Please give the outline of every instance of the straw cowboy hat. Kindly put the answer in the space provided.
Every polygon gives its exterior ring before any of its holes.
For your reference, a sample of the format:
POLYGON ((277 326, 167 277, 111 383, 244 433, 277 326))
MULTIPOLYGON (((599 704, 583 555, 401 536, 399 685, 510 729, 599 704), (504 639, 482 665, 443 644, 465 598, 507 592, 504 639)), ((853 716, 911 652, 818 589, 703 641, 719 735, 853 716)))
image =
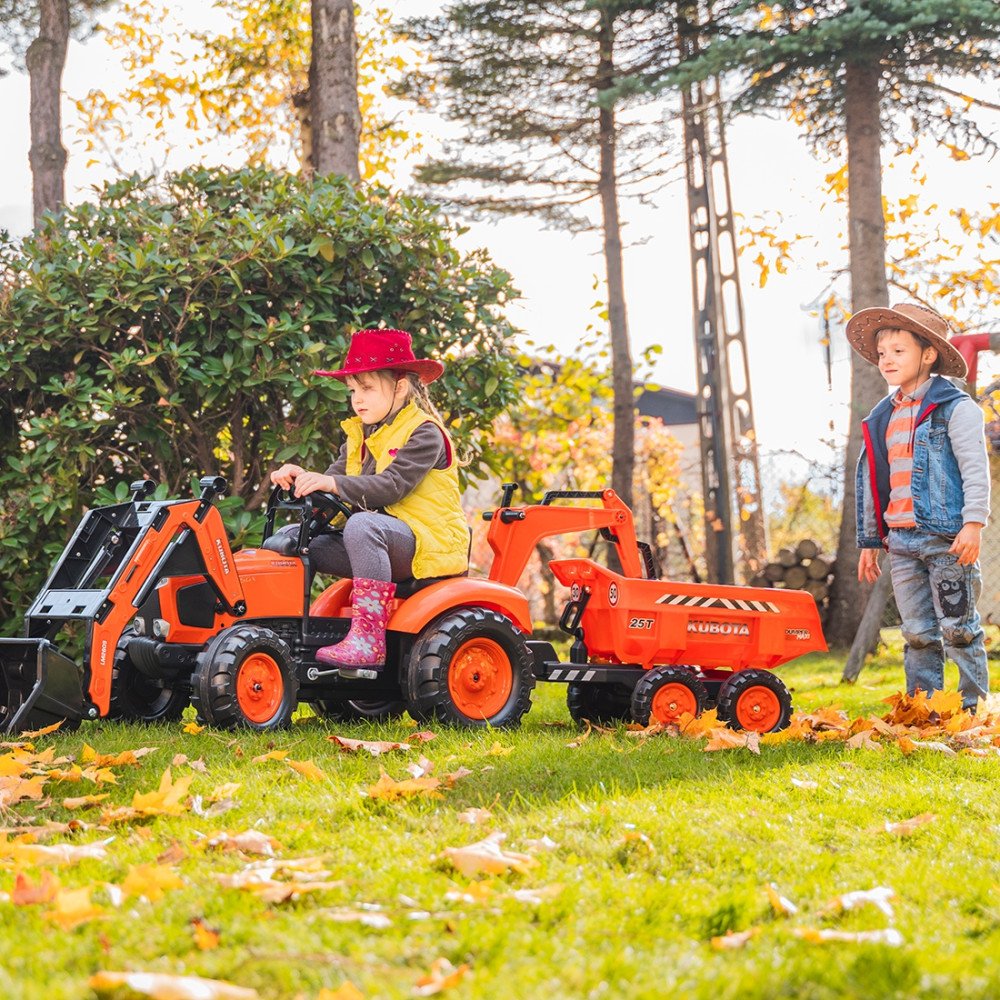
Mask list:
POLYGON ((411 336, 408 332, 397 330, 364 329, 353 334, 343 368, 336 370, 314 370, 313 374, 344 380, 348 376, 387 369, 417 374, 423 384, 429 384, 441 376, 444 370, 443 364, 435 360, 416 358, 413 353, 411 336))
POLYGON ((905 330, 926 340, 938 351, 939 359, 937 371, 943 375, 966 379, 968 372, 967 364, 957 349, 949 342, 954 333, 945 319, 932 309, 913 303, 904 303, 891 307, 878 307, 862 309, 852 316, 846 327, 846 335, 853 349, 872 364, 878 365, 877 336, 880 331, 887 329, 905 330))

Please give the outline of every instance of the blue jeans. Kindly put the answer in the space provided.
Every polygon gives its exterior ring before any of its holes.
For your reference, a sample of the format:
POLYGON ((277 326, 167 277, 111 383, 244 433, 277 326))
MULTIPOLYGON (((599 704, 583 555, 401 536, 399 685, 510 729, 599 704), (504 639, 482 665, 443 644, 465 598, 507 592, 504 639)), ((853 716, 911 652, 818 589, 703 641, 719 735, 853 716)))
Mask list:
POLYGON ((888 543, 893 591, 901 617, 904 641, 904 664, 908 695, 919 688, 928 693, 942 689, 945 655, 953 660, 959 668, 959 687, 964 708, 975 708, 978 699, 987 695, 989 684, 983 629, 976 605, 981 589, 980 563, 963 566, 958 564, 956 555, 948 551, 954 538, 918 529, 894 529, 889 532, 888 543))

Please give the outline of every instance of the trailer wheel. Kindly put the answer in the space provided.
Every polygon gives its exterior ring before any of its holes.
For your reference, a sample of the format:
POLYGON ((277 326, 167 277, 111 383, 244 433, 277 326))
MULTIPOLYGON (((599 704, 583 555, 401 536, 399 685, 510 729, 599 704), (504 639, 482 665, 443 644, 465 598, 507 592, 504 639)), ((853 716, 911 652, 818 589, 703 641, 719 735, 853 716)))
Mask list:
POLYGON ((675 665, 649 669, 638 681, 632 693, 631 710, 633 719, 644 726, 653 723, 669 725, 678 721, 684 713, 697 717, 704 709, 708 697, 703 682, 689 670, 675 665))
POLYGON ((298 680, 291 666, 291 653, 287 644, 270 629, 252 625, 235 625, 218 633, 200 655, 193 679, 191 699, 199 714, 207 723, 222 728, 243 727, 258 730, 270 730, 287 726, 297 705, 298 680))
POLYGON ((769 671, 757 669, 746 669, 735 672, 724 681, 720 689, 718 701, 718 715, 730 728, 756 731, 762 733, 778 731, 787 727, 791 717, 791 695, 781 679, 769 671))
POLYGON ((323 699, 312 702, 311 706, 318 716, 331 721, 341 722, 364 721, 378 722, 394 720, 402 716, 406 708, 405 703, 400 700, 323 699))
POLYGON ((530 707, 534 678, 532 657, 521 633, 511 621, 497 612, 478 608, 462 608, 438 618, 424 629, 412 648, 405 672, 406 705, 412 716, 419 721, 437 720, 465 727, 516 727, 530 707))
POLYGON ((567 707, 572 719, 579 725, 583 725, 585 720, 598 725, 614 724, 631 718, 631 691, 624 685, 571 682, 567 686, 567 707))
POLYGON ((136 634, 129 628, 124 631, 116 649, 112 667, 111 690, 108 718, 112 720, 147 723, 179 721, 190 699, 188 686, 175 681, 158 681, 148 677, 137 668, 128 653, 128 643, 136 634))

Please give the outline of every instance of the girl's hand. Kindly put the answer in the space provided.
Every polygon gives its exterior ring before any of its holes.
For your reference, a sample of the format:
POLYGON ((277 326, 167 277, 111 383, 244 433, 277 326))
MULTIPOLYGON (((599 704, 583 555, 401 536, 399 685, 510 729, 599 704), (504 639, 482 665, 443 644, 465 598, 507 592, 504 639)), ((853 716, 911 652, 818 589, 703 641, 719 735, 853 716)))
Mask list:
POLYGON ((879 550, 874 548, 866 548, 861 550, 858 566, 858 579, 865 582, 874 583, 881 574, 881 569, 878 563, 878 554, 879 550))
POLYGON ((313 472, 303 472, 295 479, 295 497, 302 497, 318 491, 333 493, 337 493, 335 477, 313 472))
POLYGON ((980 555, 982 524, 973 522, 969 522, 964 525, 954 540, 948 552, 958 554, 958 565, 969 565, 977 561, 980 555))
POLYGON ((293 482, 297 477, 306 471, 298 465, 286 463, 275 471, 271 473, 270 479, 273 485, 277 485, 286 490, 290 490, 293 482))

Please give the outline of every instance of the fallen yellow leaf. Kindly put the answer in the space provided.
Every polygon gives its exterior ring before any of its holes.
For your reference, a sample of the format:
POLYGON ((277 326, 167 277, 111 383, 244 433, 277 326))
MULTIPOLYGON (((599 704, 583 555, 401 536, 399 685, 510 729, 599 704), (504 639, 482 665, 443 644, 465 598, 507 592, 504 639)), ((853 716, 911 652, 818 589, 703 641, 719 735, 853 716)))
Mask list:
POLYGON ((444 854, 454 867, 467 877, 482 872, 498 874, 511 870, 523 873, 538 863, 531 855, 504 850, 501 845, 506 836, 503 832, 495 832, 478 842, 459 848, 446 848, 444 854))
POLYGON ((90 976, 89 987, 98 992, 110 992, 125 987, 134 992, 158 1000, 256 1000, 259 995, 255 989, 236 986, 225 981, 204 979, 200 977, 141 972, 117 972, 103 971, 90 976))
POLYGON ((327 776, 324 771, 314 764, 313 760, 301 761, 297 761, 287 757, 284 762, 290 767, 315 782, 322 782, 328 780, 327 776))
POLYGON ((169 868, 161 865, 138 865, 132 867, 121 886, 123 892, 127 895, 143 897, 151 902, 155 902, 162 898, 166 890, 182 888, 185 884, 180 877, 169 868))
POLYGON ((421 795, 438 798, 442 797, 438 789, 441 783, 439 779, 433 777, 411 778, 396 782, 387 773, 383 772, 378 781, 367 789, 367 796, 372 799, 383 799, 389 801, 421 795))
POLYGON ((87 886, 78 889, 58 891, 53 900, 53 909, 45 912, 44 917, 60 925, 64 930, 68 930, 94 919, 104 916, 106 910, 91 903, 91 887, 87 886))
POLYGON ((416 982, 413 992, 417 996, 428 996, 436 994, 457 984, 469 972, 469 965, 464 963, 456 968, 451 962, 444 958, 438 958, 432 964, 430 971, 416 982))
POLYGON ((752 927, 746 930, 738 932, 734 931, 720 936, 711 937, 711 947, 716 950, 733 950, 743 948, 755 936, 760 933, 760 928, 752 927))

